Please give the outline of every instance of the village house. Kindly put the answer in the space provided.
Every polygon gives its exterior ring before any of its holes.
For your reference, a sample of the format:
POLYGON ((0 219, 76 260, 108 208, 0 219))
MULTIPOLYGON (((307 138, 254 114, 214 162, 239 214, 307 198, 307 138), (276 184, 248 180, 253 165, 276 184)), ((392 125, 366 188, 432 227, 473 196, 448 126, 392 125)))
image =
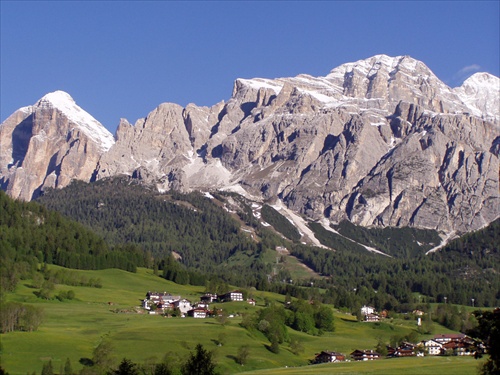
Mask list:
POLYGON ((364 321, 369 322, 376 322, 380 321, 380 316, 377 314, 368 314, 364 315, 364 321))
POLYGON ((358 361, 362 361, 375 360, 380 358, 380 354, 376 352, 373 350, 354 350, 350 355, 352 359, 358 361))
POLYGON ((247 303, 253 306, 257 305, 256 304, 256 301, 253 299, 247 299, 247 303))
POLYGON ((331 363, 345 361, 345 355, 341 353, 335 352, 325 351, 320 352, 322 353, 317 354, 313 362, 317 364, 322 363, 331 363))
POLYGON ((205 302, 196 302, 198 303, 193 304, 193 309, 202 309, 209 310, 209 304, 205 302))
POLYGON ((414 344, 406 342, 403 342, 402 345, 401 345, 396 348, 388 348, 388 357, 403 357, 418 356, 416 348, 417 346, 414 344))
POLYGON ((443 348, 447 353, 451 352, 453 355, 460 356, 465 356, 474 355, 476 351, 474 345, 467 342, 461 341, 459 342, 455 341, 451 341, 444 344, 443 343, 443 348))
POLYGON ((218 298, 217 294, 207 293, 204 294, 204 295, 200 297, 200 301, 203 302, 209 303, 213 303, 213 302, 218 300, 218 298))
POLYGON ((460 342, 466 339, 468 337, 464 334, 459 333, 461 334, 438 334, 434 336, 433 340, 439 343, 444 344, 450 342, 460 342))
POLYGON ((375 309, 374 307, 363 305, 365 306, 361 307, 361 314, 364 315, 373 314, 375 313, 375 309))
POLYGON ((437 355, 441 355, 443 351, 443 344, 440 343, 434 340, 423 340, 425 341, 421 341, 419 345, 423 346, 428 355, 433 355, 433 356, 437 355))
POLYGON ((208 312, 206 309, 200 308, 194 308, 196 309, 192 309, 187 312, 188 316, 195 318, 206 318, 208 314, 208 312))
POLYGON ((243 296, 242 292, 238 291, 232 291, 220 296, 220 300, 224 302, 239 301, 243 301, 243 296))
POLYGON ((181 300, 174 301, 173 304, 174 308, 175 308, 179 309, 182 314, 187 314, 187 312, 193 308, 191 305, 190 301, 189 301, 186 299, 179 299, 181 300))
POLYGON ((151 310, 151 306, 154 305, 162 310, 168 308, 172 303, 181 298, 180 296, 176 296, 166 292, 161 293, 157 292, 152 292, 148 291, 146 295, 146 299, 142 300, 142 307, 147 310, 151 310))

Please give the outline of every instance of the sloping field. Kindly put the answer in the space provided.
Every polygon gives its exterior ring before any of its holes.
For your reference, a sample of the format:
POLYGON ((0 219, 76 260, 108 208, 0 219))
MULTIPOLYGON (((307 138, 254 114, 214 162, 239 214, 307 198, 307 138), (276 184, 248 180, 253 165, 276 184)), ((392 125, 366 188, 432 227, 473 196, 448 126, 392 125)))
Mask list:
POLYGON ((290 339, 297 339, 305 349, 300 355, 294 355, 287 344, 281 345, 279 354, 274 354, 268 350, 269 341, 258 331, 248 331, 239 325, 243 314, 251 314, 264 306, 265 299, 279 303, 284 303, 284 296, 262 292, 253 292, 257 303, 255 307, 243 302, 235 302, 217 305, 235 316, 222 325, 216 319, 168 318, 142 313, 138 307, 148 291, 164 291, 181 296, 195 302, 204 291, 204 287, 179 285, 162 279, 149 270, 139 269, 136 274, 114 269, 98 271, 70 271, 100 280, 102 288, 57 285, 56 290, 73 290, 76 298, 70 301, 42 300, 36 297, 30 280, 22 280, 15 293, 7 295, 7 300, 33 304, 44 307, 45 319, 37 332, 14 332, 0 335, 2 345, 1 366, 12 375, 40 372, 44 362, 51 360, 56 374, 69 357, 74 371, 79 371, 85 359, 92 358, 92 351, 105 338, 112 342, 117 363, 125 357, 137 363, 158 362, 169 352, 182 360, 200 343, 208 350, 214 351, 220 373, 226 374, 267 369, 266 374, 281 373, 285 367, 307 366, 296 370, 305 372, 282 372, 287 374, 298 373, 347 373, 397 373, 404 368, 407 375, 414 366, 415 371, 437 366, 441 375, 449 367, 474 369, 477 363, 467 358, 431 358, 383 360, 369 364, 348 363, 331 366, 308 366, 308 362, 321 350, 339 351, 348 354, 355 349, 373 349, 379 337, 388 342, 392 335, 405 335, 413 329, 414 323, 410 321, 402 321, 374 324, 357 322, 351 315, 336 312, 335 332, 316 337, 289 329, 290 339), (238 365, 235 360, 238 350, 243 345, 248 345, 250 352, 246 366, 238 365), (225 337, 225 344, 219 347, 216 342, 222 333, 225 337), (390 370, 394 372, 383 372, 385 367, 390 370))

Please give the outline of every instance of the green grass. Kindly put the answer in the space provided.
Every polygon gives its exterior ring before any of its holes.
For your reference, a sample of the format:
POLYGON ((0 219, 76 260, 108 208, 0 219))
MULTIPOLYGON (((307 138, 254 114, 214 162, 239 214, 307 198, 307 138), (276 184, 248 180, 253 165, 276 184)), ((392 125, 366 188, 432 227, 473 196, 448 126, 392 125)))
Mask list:
MULTIPOLYGON (((136 274, 113 269, 99 271, 73 271, 101 280, 103 288, 77 287, 58 285, 57 289, 75 291, 76 300, 61 302, 56 300, 46 301, 38 299, 33 293, 29 280, 22 281, 15 292, 8 295, 6 299, 43 306, 45 313, 45 320, 37 332, 14 332, 0 335, 2 345, 1 366, 12 375, 40 372, 44 362, 51 359, 56 373, 69 357, 74 370, 78 371, 82 366, 79 362, 81 358, 91 358, 93 349, 105 338, 109 338, 113 344, 117 362, 125 357, 137 363, 144 363, 147 359, 161 360, 166 353, 171 352, 184 359, 199 342, 208 350, 214 351, 218 365, 217 369, 223 374, 272 369, 271 374, 287 366, 306 366, 301 371, 324 368, 320 366, 307 366, 309 360, 313 359, 315 354, 323 350, 333 350, 348 354, 355 349, 369 349, 376 345, 378 337, 388 342, 392 335, 406 335, 416 326, 413 321, 396 320, 377 324, 358 322, 350 315, 335 312, 335 332, 316 337, 289 329, 290 338, 299 339, 305 350, 299 355, 292 354, 287 344, 282 345, 279 354, 271 353, 266 347, 269 343, 262 333, 255 331, 248 331, 239 326, 242 314, 254 312, 264 306, 265 298, 280 303, 284 302, 284 296, 254 290, 253 295, 257 302, 255 307, 242 302, 235 302, 217 305, 237 317, 229 318, 224 326, 213 319, 171 318, 133 312, 148 291, 167 291, 197 302, 205 287, 178 285, 155 276, 151 270, 139 269, 136 274), (241 345, 249 345, 250 351, 248 363, 244 366, 237 365, 234 359, 241 345), (220 348, 215 342, 223 331, 226 335, 226 344, 220 348)), ((392 364, 400 360, 384 360, 373 364, 385 363, 392 364)), ((348 372, 357 371, 348 367, 359 364, 344 364, 348 372)), ((438 360, 431 363, 443 363, 438 360)), ((337 370, 344 367, 333 367, 337 370)), ((463 363, 469 363, 467 358, 463 363)))
POLYGON ((467 358, 455 357, 422 357, 418 358, 410 358, 388 359, 364 362, 350 362, 331 364, 326 364, 295 368, 284 368, 244 372, 243 375, 267 375, 271 374, 294 375, 309 375, 334 374, 353 375, 360 374, 383 375, 433 375, 437 374, 442 375, 469 375, 477 373, 478 367, 483 361, 468 357, 467 358))

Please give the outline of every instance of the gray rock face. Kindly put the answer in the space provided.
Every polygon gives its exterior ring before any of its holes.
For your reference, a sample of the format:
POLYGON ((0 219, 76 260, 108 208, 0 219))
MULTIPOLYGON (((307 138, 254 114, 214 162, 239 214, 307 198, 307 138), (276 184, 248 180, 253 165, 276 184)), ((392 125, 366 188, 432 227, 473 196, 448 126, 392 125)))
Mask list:
POLYGON ((412 226, 449 231, 468 231, 482 227, 500 215, 499 176, 500 126, 499 79, 486 73, 475 74, 459 88, 451 89, 443 83, 421 62, 407 56, 391 57, 380 55, 368 59, 346 64, 334 69, 325 77, 299 76, 290 78, 264 79, 236 79, 231 99, 208 108, 191 104, 184 108, 174 104, 162 104, 134 125, 123 119, 117 130, 114 143, 101 133, 105 140, 69 130, 73 115, 62 116, 60 110, 36 109, 38 105, 19 110, 0 126, 1 186, 15 197, 30 199, 45 186, 62 187, 73 178, 88 180, 126 174, 157 185, 158 190, 231 189, 260 200, 279 199, 290 209, 312 219, 328 219, 335 222, 345 219, 364 226, 412 226), (42 129, 49 136, 41 142, 42 129))
POLYGON ((112 135, 90 115, 79 108, 70 96, 60 91, 45 96, 33 106, 23 108, 17 111, 0 126, 0 183, 11 197, 29 200, 38 195, 46 187, 58 188, 66 186, 74 179, 89 181, 102 154, 106 152, 114 142, 112 135))

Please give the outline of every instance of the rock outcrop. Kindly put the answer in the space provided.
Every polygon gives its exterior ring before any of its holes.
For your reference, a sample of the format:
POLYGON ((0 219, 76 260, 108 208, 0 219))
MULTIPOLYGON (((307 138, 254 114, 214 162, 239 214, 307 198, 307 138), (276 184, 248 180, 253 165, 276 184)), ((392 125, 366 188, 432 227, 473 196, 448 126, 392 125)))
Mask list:
MULTIPOLYGON (((368 59, 342 65, 323 77, 301 75, 291 78, 263 79, 236 79, 231 99, 208 108, 191 104, 184 108, 175 104, 162 104, 134 125, 122 118, 113 142, 104 131, 91 138, 80 122, 77 127, 67 105, 62 110, 45 98, 32 107, 21 108, 1 125, 0 182, 12 197, 32 200, 45 187, 63 187, 73 178, 89 181, 121 174, 126 174, 156 185, 159 190, 231 189, 261 200, 280 198, 287 207, 312 219, 326 218, 335 222, 346 219, 363 226, 413 226, 447 231, 474 231, 500 216, 499 174, 500 126, 499 79, 486 73, 476 73, 455 90, 444 84, 421 62, 406 56, 393 57, 379 55, 368 59)), ((92 119, 93 127, 102 131, 102 126, 92 119)))
POLYGON ((0 182, 2 187, 11 197, 29 200, 39 195, 43 188, 48 187, 56 188, 66 186, 74 179, 89 181, 95 172, 95 168, 102 155, 109 150, 114 141, 113 136, 95 119, 76 105, 72 98, 66 93, 59 91, 44 96, 33 106, 22 108, 9 117, 0 127, 0 182))

